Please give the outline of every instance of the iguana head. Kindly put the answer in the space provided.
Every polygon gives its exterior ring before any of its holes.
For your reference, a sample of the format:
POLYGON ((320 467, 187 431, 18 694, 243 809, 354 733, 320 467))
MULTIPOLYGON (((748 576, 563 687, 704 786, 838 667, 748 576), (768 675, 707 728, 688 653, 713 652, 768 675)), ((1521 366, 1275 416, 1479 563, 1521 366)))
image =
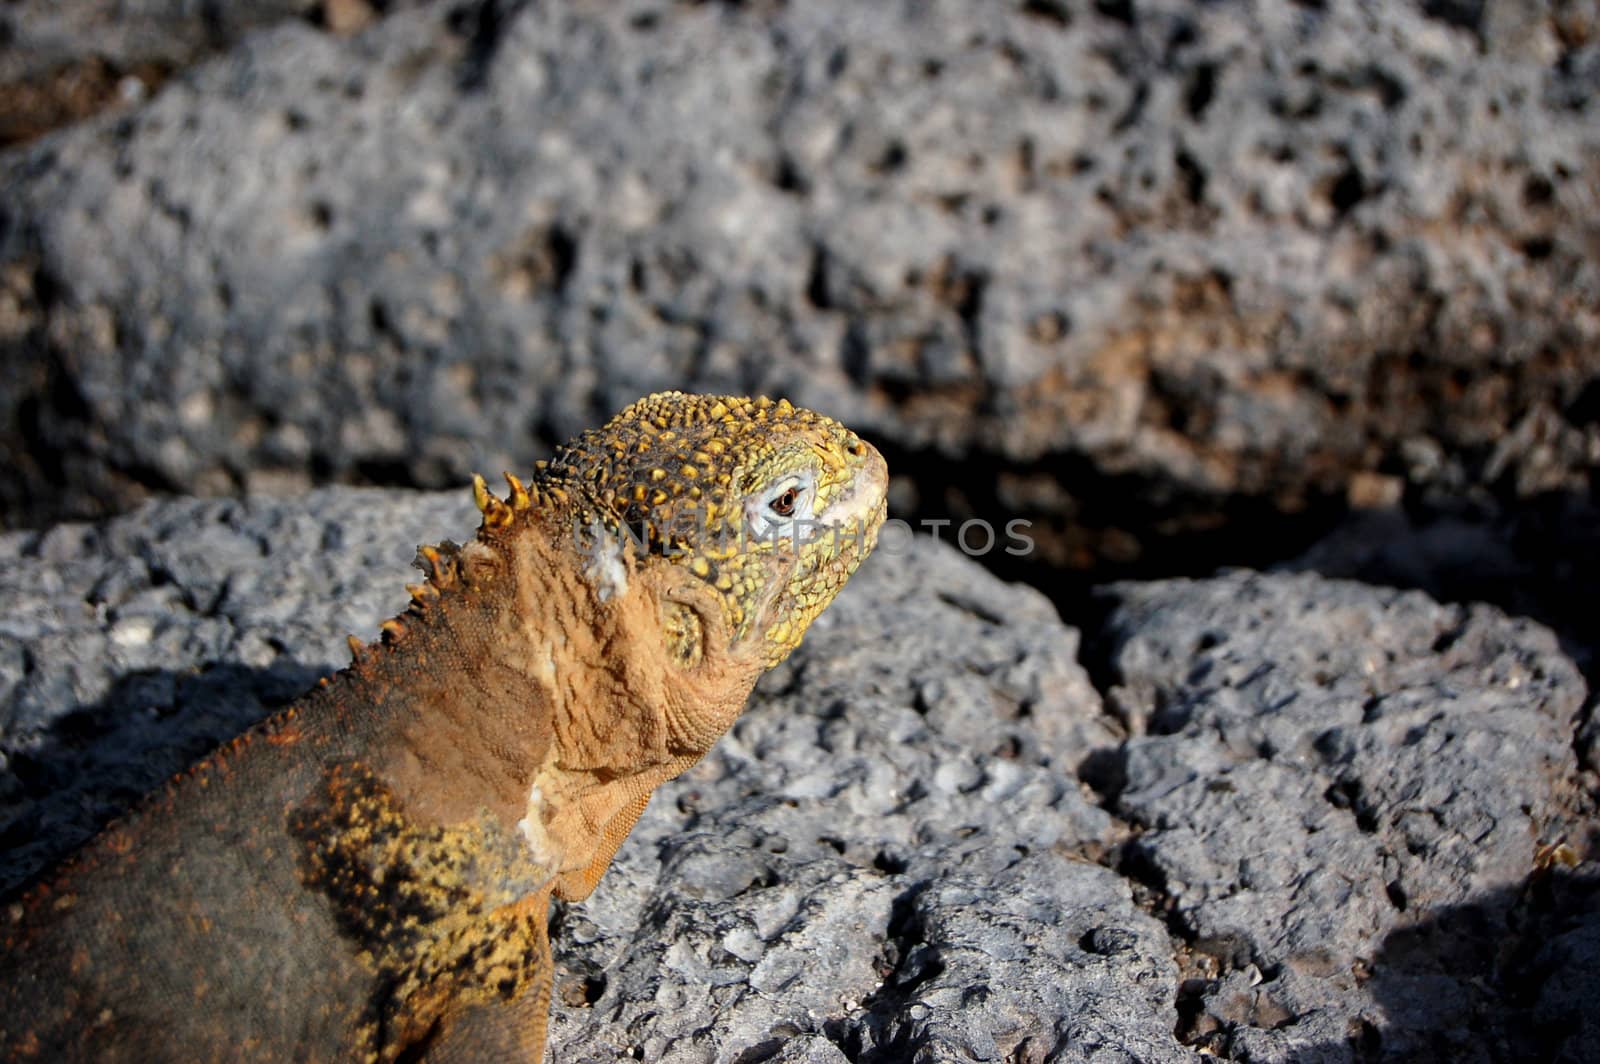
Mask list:
MULTIPOLYGON (((713 589, 734 642, 758 639, 765 665, 774 665, 787 655, 873 547, 885 513, 886 465, 877 451, 837 421, 779 400, 666 392, 635 401, 604 426, 570 441, 537 475, 534 491, 559 490, 577 501, 573 514, 580 540, 587 537, 597 581, 607 581, 607 565, 623 565, 606 553, 626 547, 640 567, 673 566, 713 589)), ((669 649, 687 665, 697 661, 702 641, 698 617, 688 608, 668 611, 665 621, 669 649)))
MULTIPOLYGON (((526 487, 508 474, 513 493, 505 503, 490 495, 480 477, 474 484, 487 529, 514 524, 518 510, 555 505, 566 514, 587 563, 585 573, 601 601, 625 591, 630 570, 667 567, 713 591, 732 642, 757 651, 767 668, 783 660, 873 547, 885 514, 887 471, 879 452, 835 420, 778 400, 665 392, 636 401, 601 428, 586 432, 561 448, 526 487)), ((686 666, 697 662, 703 646, 702 624, 692 608, 668 608, 663 621, 669 651, 686 666)))

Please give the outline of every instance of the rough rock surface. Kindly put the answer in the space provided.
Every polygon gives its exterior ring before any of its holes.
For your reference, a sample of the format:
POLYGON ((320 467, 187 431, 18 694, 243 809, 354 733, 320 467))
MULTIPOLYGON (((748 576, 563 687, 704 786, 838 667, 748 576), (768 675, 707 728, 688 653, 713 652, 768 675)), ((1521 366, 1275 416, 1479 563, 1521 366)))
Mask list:
MULTIPOLYGON (((1593 683, 1600 674, 1600 614, 1592 606, 1600 592, 1600 497, 1557 495, 1516 507, 1445 506, 1436 511, 1400 509, 1372 511, 1354 515, 1300 556, 1276 567, 1388 586, 1422 590, 1441 602, 1490 602, 1508 613, 1535 619, 1556 631, 1566 652, 1593 683)), ((1592 741, 1583 742, 1580 753, 1593 747, 1592 741)), ((1590 755, 1590 768, 1600 767, 1590 755)))
MULTIPOLYGON (((725 1059, 800 1032, 824 1037, 855 1059, 1036 1058, 1054 1046, 1076 1061, 1109 1044, 1151 1061, 1189 1058, 1172 1039, 1178 974, 1161 923, 1135 905, 1130 883, 1077 853, 1105 849, 1117 828, 1070 773, 1070 759, 1115 737, 1075 656, 1076 641, 1039 594, 1003 585, 951 551, 922 543, 909 555, 881 554, 815 628, 805 650, 762 684, 763 695, 717 756, 660 796, 592 904, 568 909, 559 936, 568 974, 560 984, 555 1059, 613 1061, 637 1043, 651 1060, 725 1059)), ((403 607, 406 565, 416 545, 471 526, 466 495, 416 496, 331 489, 296 501, 162 503, 96 528, 78 525, 6 537, 5 549, 20 557, 1 578, 8 611, 0 629, 6 876, 12 882, 177 766, 328 669, 347 629, 371 637, 379 620, 403 607)))
POLYGON ((236 41, 254 29, 288 18, 310 16, 323 0, 238 0, 225 4, 198 4, 190 0, 123 0, 111 5, 99 0, 9 0, 0 11, 0 85, 16 85, 95 58, 121 68, 150 62, 172 69, 236 41))
MULTIPOLYGON (((104 111, 141 102, 176 70, 230 48, 251 31, 288 19, 308 19, 337 32, 350 32, 370 22, 378 12, 368 0, 230 0, 226 3, 196 3, 191 0, 120 0, 112 5, 100 0, 10 0, 0 7, 0 147, 22 142, 104 111)), ((392 0, 376 0, 380 8, 392 0)))
POLYGON ((0 844, 8 850, 0 875, 0 891, 76 843, 163 779, 349 661, 344 635, 375 639, 379 622, 404 610, 414 548, 473 528, 475 511, 464 493, 416 496, 347 490, 314 494, 295 501, 172 501, 102 525, 65 524, 42 533, 10 533, 0 543, 12 563, 0 577, 0 755, 0 844))
MULTIPOLYGON (((1079 662, 1078 636, 1035 591, 1001 583, 953 550, 920 539, 872 558, 790 661, 762 682, 747 714, 699 767, 660 792, 595 896, 560 913, 553 1059, 679 1061, 1194 1060, 1200 1048, 1236 1060, 1510 1059, 1532 1050, 1579 1060, 1595 1028, 1595 882, 1590 866, 1534 872, 1539 841, 1581 843, 1572 739, 1584 685, 1545 629, 1487 610, 1309 576, 1236 574, 1208 581, 1119 586, 1088 660, 1110 695, 1104 700, 1079 662)), ((441 496, 330 489, 292 500, 162 502, 111 522, 0 536, 11 562, 0 575, 0 839, 4 883, 30 874, 161 776, 343 660, 342 634, 375 635, 378 620, 404 606, 407 564, 416 543, 465 532, 474 516, 464 492, 441 496)))
MULTIPOLYGON (((1323 493, 1392 496, 1411 483, 1492 485, 1510 494, 1583 489, 1599 463, 1600 189, 1600 19, 1591 3, 1524 0, 1415 4, 1032 0, 1009 3, 578 5, 462 0, 399 13, 350 38, 296 23, 251 36, 216 61, 185 71, 144 107, 68 130, 0 157, 0 446, 13 475, 0 488, 11 521, 120 509, 153 490, 210 493, 338 479, 439 486, 561 439, 649 387, 770 390, 831 411, 890 445, 927 505, 942 508, 953 456, 969 503, 1148 534, 1133 518, 1244 495, 1291 507, 1323 493)), ((1077 556, 1059 535, 1053 561, 1077 556)))
POLYGON ((1574 1028, 1530 1026, 1527 1016, 1507 1012, 1507 998, 1527 992, 1511 976, 1536 922, 1522 894, 1535 872, 1540 844, 1588 842, 1573 744, 1586 686, 1549 631, 1484 607, 1443 606, 1418 595, 1317 578, 1237 573, 1216 579, 1119 586, 1104 637, 1116 643, 1108 661, 1118 680, 1110 702, 1133 736, 1099 771, 1109 784, 1108 808, 1140 829, 1124 855, 1123 868, 1151 885, 1205 978, 1188 1004, 1189 1037, 1231 1059, 1265 1061, 1343 1060, 1355 1046, 1388 1059, 1526 1060, 1559 1048, 1574 1028))
POLYGON ((1162 924, 1135 906, 1130 882, 1085 857, 1103 852, 1119 831, 1070 771, 1083 751, 1112 745, 1116 735, 1075 656, 1076 638, 1036 592, 1001 584, 951 551, 921 541, 908 553, 875 556, 798 656, 760 688, 751 708, 714 752, 667 800, 654 802, 627 857, 627 886, 568 914, 569 972, 603 988, 587 1015, 571 1009, 557 1022, 552 1045, 560 1060, 734 1061, 794 1034, 821 1034, 853 1061, 1191 1059, 1174 1038, 1177 973, 1162 924))

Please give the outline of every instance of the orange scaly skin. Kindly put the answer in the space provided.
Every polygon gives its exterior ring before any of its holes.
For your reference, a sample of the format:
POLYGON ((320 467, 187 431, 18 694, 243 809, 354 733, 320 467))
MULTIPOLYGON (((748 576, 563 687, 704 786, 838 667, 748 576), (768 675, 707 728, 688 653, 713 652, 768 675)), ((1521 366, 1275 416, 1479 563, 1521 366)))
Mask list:
POLYGON ((635 403, 603 428, 580 436, 502 501, 474 483, 483 522, 473 542, 422 548, 418 561, 429 576, 375 646, 355 645, 353 665, 169 783, 0 916, 0 1059, 49 1061, 342 1060, 541 1060, 552 977, 546 927, 549 896, 579 901, 592 890, 657 786, 695 763, 738 714, 760 672, 784 658, 871 548, 884 515, 885 469, 878 453, 835 422, 781 402, 664 393, 635 403), (778 521, 788 515, 839 525, 827 532, 778 521))

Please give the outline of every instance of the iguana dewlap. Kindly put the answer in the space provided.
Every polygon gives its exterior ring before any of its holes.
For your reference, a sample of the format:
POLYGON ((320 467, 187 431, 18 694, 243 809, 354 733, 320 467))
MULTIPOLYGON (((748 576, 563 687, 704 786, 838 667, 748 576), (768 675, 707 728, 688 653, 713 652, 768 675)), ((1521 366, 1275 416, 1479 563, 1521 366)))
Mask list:
POLYGON ((835 421, 781 402, 665 393, 644 399, 562 449, 525 487, 512 476, 505 501, 474 484, 483 523, 471 543, 422 548, 418 558, 428 575, 406 613, 384 624, 380 643, 356 647, 353 665, 171 782, 0 915, 0 1058, 45 1061, 540 1060, 553 975, 546 926, 549 895, 578 900, 590 893, 657 786, 692 765, 736 718, 759 674, 785 657, 872 547, 885 510, 886 468, 876 451, 835 421))

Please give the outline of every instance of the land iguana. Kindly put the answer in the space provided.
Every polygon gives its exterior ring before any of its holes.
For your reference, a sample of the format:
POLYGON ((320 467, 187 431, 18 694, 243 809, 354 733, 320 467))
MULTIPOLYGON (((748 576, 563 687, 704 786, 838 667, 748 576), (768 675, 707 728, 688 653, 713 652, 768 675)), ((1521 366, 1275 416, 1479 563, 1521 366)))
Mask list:
POLYGON ((9 1060, 193 1060, 540 1061, 553 979, 547 925, 550 896, 574 902, 589 895, 658 785, 692 766, 739 714, 759 674, 785 658, 873 546, 885 512, 886 466, 876 450, 836 421, 778 400, 654 394, 560 448, 526 485, 510 474, 504 500, 473 480, 482 523, 470 543, 421 547, 411 605, 369 646, 352 637, 353 664, 174 779, 0 914, 0 1055, 9 1060))

